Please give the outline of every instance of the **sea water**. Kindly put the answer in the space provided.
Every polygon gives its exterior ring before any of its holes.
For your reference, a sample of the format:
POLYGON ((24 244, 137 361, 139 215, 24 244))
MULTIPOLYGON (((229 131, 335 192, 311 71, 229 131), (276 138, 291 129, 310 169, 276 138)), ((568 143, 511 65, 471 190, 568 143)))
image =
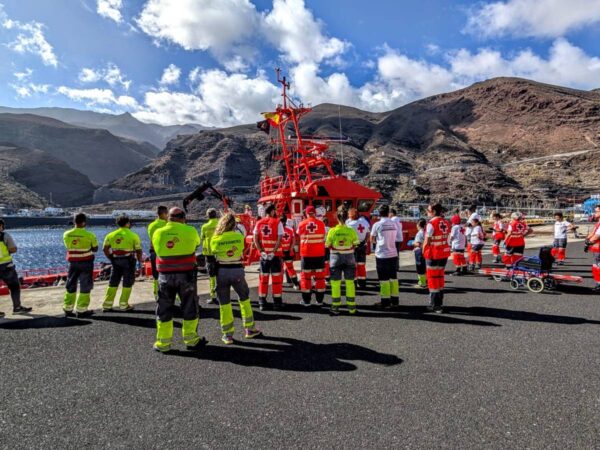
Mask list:
MULTIPOLYGON (((34 269, 46 269, 63 267, 67 265, 65 257, 66 253, 63 241, 63 234, 68 228, 51 228, 38 228, 10 229, 6 230, 13 238, 18 249, 17 253, 12 256, 19 272, 34 269)), ((99 249, 96 255, 95 262, 108 262, 102 251, 102 247, 105 236, 116 228, 112 227, 88 227, 87 230, 94 233, 98 239, 99 249)), ((149 254, 149 240, 145 227, 134 226, 130 229, 140 236, 144 254, 149 254)))

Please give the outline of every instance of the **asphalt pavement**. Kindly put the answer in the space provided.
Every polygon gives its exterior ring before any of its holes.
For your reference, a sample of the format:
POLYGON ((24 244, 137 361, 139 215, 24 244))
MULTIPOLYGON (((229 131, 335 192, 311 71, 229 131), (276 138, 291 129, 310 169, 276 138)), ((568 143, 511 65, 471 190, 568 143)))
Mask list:
POLYGON ((559 272, 584 276, 584 286, 563 286, 557 291, 539 294, 511 290, 506 282, 497 282, 482 276, 447 277, 446 314, 426 314, 427 293, 412 287, 416 279, 411 267, 401 269, 401 307, 396 311, 378 311, 371 305, 378 300, 376 281, 358 295, 359 315, 334 317, 316 307, 300 307, 298 293, 286 288, 285 301, 291 304, 282 312, 255 312, 255 318, 266 337, 250 341, 241 341, 241 323, 237 314, 236 345, 226 347, 220 342, 217 306, 205 306, 202 311, 200 330, 210 342, 200 353, 187 353, 181 343, 170 355, 152 352, 155 328, 153 304, 145 304, 133 313, 98 314, 87 320, 46 317, 23 321, 5 320, 0 325, 0 448, 129 448, 246 448, 269 449, 296 448, 557 448, 599 448, 600 437, 600 295, 591 293, 591 259, 578 243, 569 248, 569 261, 559 272))

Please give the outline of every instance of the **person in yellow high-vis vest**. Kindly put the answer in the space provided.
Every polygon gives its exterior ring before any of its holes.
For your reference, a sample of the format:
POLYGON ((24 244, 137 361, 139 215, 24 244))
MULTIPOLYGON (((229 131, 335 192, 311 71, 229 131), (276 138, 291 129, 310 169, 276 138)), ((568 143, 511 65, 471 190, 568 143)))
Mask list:
POLYGON ((185 212, 179 208, 170 208, 168 223, 154 233, 152 243, 157 256, 157 270, 159 274, 158 298, 156 311, 157 317, 157 329, 156 338, 153 348, 161 352, 167 352, 171 349, 173 337, 173 319, 175 298, 179 295, 183 320, 182 327, 183 340, 188 350, 194 351, 199 349, 206 344, 206 340, 199 337, 197 330, 199 321, 199 309, 196 286, 196 249, 200 244, 200 239, 196 228, 186 224, 185 212))
POLYGON ((65 232, 63 236, 63 241, 67 251, 67 260, 69 264, 66 285, 66 291, 63 304, 63 309, 67 317, 75 315, 78 317, 85 317, 93 314, 93 311, 88 309, 90 302, 90 294, 93 287, 94 253, 98 251, 98 244, 96 236, 85 229, 87 220, 87 216, 83 213, 77 213, 74 218, 74 228, 65 232), (78 283, 80 291, 77 297, 77 289, 78 283))
POLYGON ((209 279, 209 299, 206 303, 210 304, 216 302, 216 260, 210 249, 210 240, 214 234, 218 223, 217 212, 215 208, 209 208, 206 212, 207 222, 202 225, 200 235, 202 249, 202 253, 205 257, 209 279))
POLYGON ((242 258, 244 246, 244 236, 236 230, 236 220, 233 214, 227 213, 219 221, 215 233, 210 241, 210 248, 217 261, 217 280, 216 288, 220 309, 220 322, 223 342, 228 345, 233 343, 234 319, 231 302, 231 288, 235 291, 239 298, 239 302, 244 330, 244 337, 250 339, 259 336, 263 333, 255 327, 252 308, 249 297, 249 288, 246 281, 242 258))
MULTIPOLYGON (((33 308, 22 306, 20 296, 20 285, 19 280, 12 257, 12 254, 16 253, 17 247, 13 239, 5 230, 5 222, 0 218, 0 280, 4 282, 8 288, 10 293, 13 305, 13 313, 17 314, 30 312, 33 308)), ((4 313, 0 311, 0 318, 4 317, 4 313)))
POLYGON ((131 220, 126 216, 119 216, 116 221, 118 229, 105 236, 103 247, 103 251, 105 255, 111 262, 112 267, 108 285, 102 307, 103 312, 111 312, 121 279, 123 285, 119 301, 119 309, 122 311, 129 311, 135 308, 128 303, 135 280, 136 268, 136 260, 142 265, 142 254, 141 241, 139 236, 131 230, 131 220))
POLYGON ((338 225, 330 229, 327 235, 326 241, 326 245, 330 250, 330 267, 331 275, 330 279, 332 300, 331 309, 332 314, 338 315, 341 304, 341 285, 342 275, 344 276, 345 284, 346 303, 350 314, 356 314, 355 285, 355 281, 356 263, 354 254, 354 250, 360 243, 358 235, 355 229, 345 224, 348 219, 348 211, 344 206, 340 206, 337 211, 338 225))
POLYGON ((157 219, 150 223, 147 228, 147 232, 150 242, 150 258, 152 271, 153 283, 153 292, 156 300, 158 292, 158 273, 156 269, 156 254, 152 246, 152 241, 155 231, 167 224, 168 214, 168 207, 160 205, 157 209, 157 219))

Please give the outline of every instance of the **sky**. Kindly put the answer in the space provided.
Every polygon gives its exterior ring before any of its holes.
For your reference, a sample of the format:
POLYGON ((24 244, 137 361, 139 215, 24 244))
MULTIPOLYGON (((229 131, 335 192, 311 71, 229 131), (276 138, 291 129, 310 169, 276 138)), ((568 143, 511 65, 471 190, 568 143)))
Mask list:
POLYGON ((260 120, 260 112, 272 110, 280 97, 273 68, 280 67, 292 82, 292 94, 306 104, 338 103, 372 111, 387 111, 424 97, 461 88, 496 76, 516 76, 584 90, 600 88, 600 0, 503 0, 497 1, 393 0, 0 0, 0 105, 16 107, 58 106, 114 113, 129 112, 142 121, 164 124, 198 123, 207 126, 227 126, 260 120))

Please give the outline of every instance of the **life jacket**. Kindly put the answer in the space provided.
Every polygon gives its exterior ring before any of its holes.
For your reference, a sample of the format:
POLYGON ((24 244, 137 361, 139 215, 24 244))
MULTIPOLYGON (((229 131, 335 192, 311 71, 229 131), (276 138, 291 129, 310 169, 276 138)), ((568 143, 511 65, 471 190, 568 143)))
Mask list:
POLYGON ((525 246, 525 235, 528 229, 527 225, 524 221, 514 220, 510 223, 511 231, 511 235, 505 241, 505 246, 516 247, 520 247, 525 246))
POLYGON ((504 240, 505 236, 505 232, 504 225, 502 221, 496 221, 493 227, 494 233, 493 238, 494 236, 494 240, 504 240))
POLYGON ((441 259, 445 259, 449 257, 451 252, 450 247, 448 243, 448 239, 451 229, 450 223, 442 217, 435 217, 429 221, 433 228, 433 234, 430 238, 429 244, 423 249, 423 254, 426 259, 434 260, 441 259))
POLYGON ((213 235, 210 241, 211 252, 215 257, 220 266, 227 267, 242 267, 242 260, 244 248, 244 236, 240 233, 236 231, 229 231, 219 235, 213 235))
MULTIPOLYGON (((593 245, 589 247, 589 251, 596 253, 600 253, 600 239, 593 244, 593 245)), ((593 235, 596 235, 597 232, 600 228, 600 222, 599 220, 595 227, 593 233, 593 235)))
POLYGON ((77 227, 67 231, 63 235, 63 241, 67 251, 66 258, 68 262, 73 262, 94 261, 94 255, 92 248, 98 245, 96 237, 94 234, 82 228, 77 228, 77 227))
POLYGON ((202 225, 200 234, 201 236, 202 254, 206 256, 211 256, 212 254, 210 247, 210 241, 215 232, 218 224, 218 218, 212 218, 214 219, 209 219, 206 223, 202 225))
POLYGON ((281 247, 280 247, 283 252, 288 252, 291 250, 291 246, 294 235, 294 232, 292 228, 286 226, 285 228, 284 226, 284 233, 282 237, 281 238, 281 247))
POLYGON ((324 223, 314 217, 310 217, 300 222, 298 229, 298 233, 300 241, 300 255, 303 257, 321 257, 325 255, 325 243, 326 231, 324 223))
POLYGON ((157 256, 156 263, 158 273, 181 273, 195 270, 196 266, 196 259, 195 250, 200 244, 200 239, 197 230, 192 226, 176 222, 169 222, 164 227, 160 228, 154 233, 152 243, 157 256))
POLYGON ((141 244, 139 236, 128 228, 122 227, 108 234, 105 238, 104 243, 104 247, 109 247, 113 256, 117 258, 124 258, 133 257, 137 251, 141 250, 141 244))
MULTIPOLYGON (((256 231, 256 236, 265 252, 269 253, 273 253, 274 250, 277 243, 278 235, 278 229, 281 221, 277 218, 268 217, 261 219, 257 222, 255 227, 256 231)), ((275 254, 277 257, 282 255, 281 245, 275 254)))
POLYGON ((358 235, 352 227, 345 225, 338 225, 331 229, 330 229, 327 236, 326 245, 330 248, 332 253, 343 254, 354 254, 354 248, 360 244, 358 235))
POLYGON ((12 257, 4 240, 4 232, 0 232, 0 264, 7 264, 12 262, 12 257))

